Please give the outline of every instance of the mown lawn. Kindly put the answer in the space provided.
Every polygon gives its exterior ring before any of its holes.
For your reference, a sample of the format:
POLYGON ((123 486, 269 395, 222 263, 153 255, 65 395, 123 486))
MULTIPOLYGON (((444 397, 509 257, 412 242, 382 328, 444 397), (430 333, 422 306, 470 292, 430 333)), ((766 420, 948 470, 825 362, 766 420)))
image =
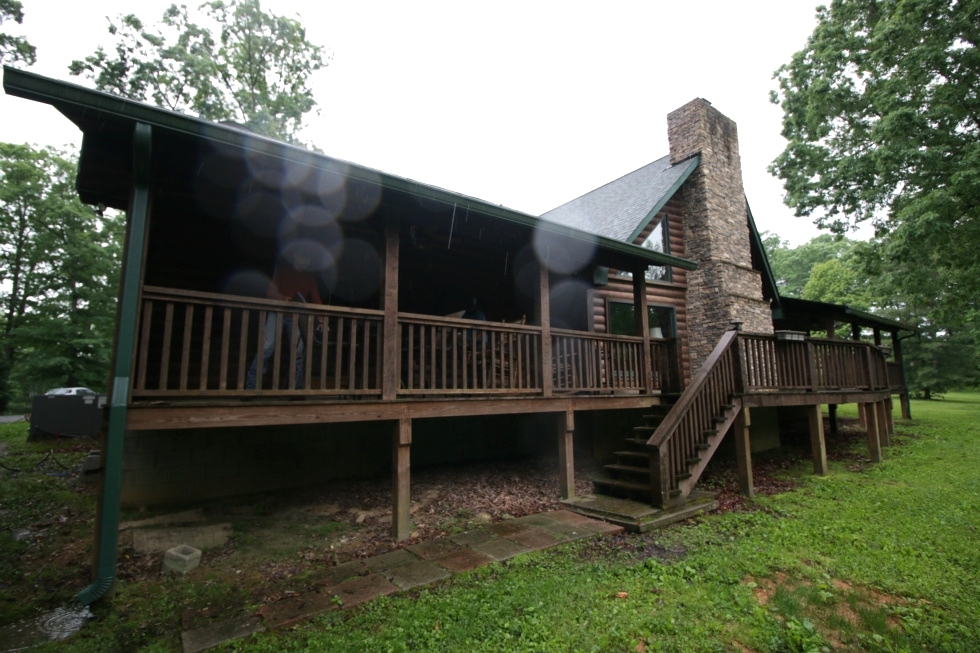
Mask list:
POLYGON ((616 555, 615 541, 569 545, 472 572, 434 590, 380 600, 350 615, 332 613, 294 631, 262 635, 224 649, 231 651, 716 651, 803 652, 829 650, 892 651, 980 651, 980 394, 949 394, 944 401, 913 402, 913 422, 896 422, 901 435, 878 466, 851 461, 832 463, 828 477, 814 478, 805 467, 794 471, 803 477, 802 489, 756 500, 754 511, 720 515, 666 530, 644 540, 647 552, 667 553, 638 562, 642 555, 616 555))
MULTIPOLYGON (((980 651, 980 425, 980 394, 961 393, 934 402, 913 402, 914 422, 895 422, 900 434, 880 465, 871 465, 856 455, 833 463, 828 477, 814 478, 809 464, 788 471, 801 479, 800 489, 750 502, 748 511, 715 515, 644 536, 620 536, 565 545, 466 573, 434 588, 381 599, 349 612, 331 612, 292 630, 263 634, 221 646, 218 651, 280 652, 285 651, 754 651, 758 652, 863 651, 980 651)), ((97 618, 72 640, 42 647, 38 651, 179 651, 179 615, 189 597, 219 605, 230 587, 163 581, 120 584, 113 604, 97 607, 97 618)), ((41 572, 23 568, 2 578, 8 601, 16 594, 17 575, 41 572)), ((7 557, 24 544, 8 540, 0 549, 7 557)), ((74 509, 70 496, 61 495, 55 504, 74 509)), ((853 451, 866 454, 866 442, 856 438, 853 451)), ((842 416, 857 415, 842 407, 842 416)))

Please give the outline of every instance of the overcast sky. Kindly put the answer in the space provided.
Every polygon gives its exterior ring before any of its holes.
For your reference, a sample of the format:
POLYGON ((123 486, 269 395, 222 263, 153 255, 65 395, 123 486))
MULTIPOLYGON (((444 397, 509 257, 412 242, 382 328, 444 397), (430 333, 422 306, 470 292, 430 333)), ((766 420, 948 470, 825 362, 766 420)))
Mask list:
MULTIPOLYGON (((579 2, 522 0, 466 1, 264 0, 264 9, 302 19, 311 41, 325 46, 332 55, 331 64, 315 76, 313 85, 320 115, 310 115, 304 137, 331 156, 538 215, 668 154, 666 114, 699 96, 737 122, 745 190, 760 229, 773 231, 796 246, 819 234, 808 218, 797 218, 782 202, 782 185, 765 170, 782 149, 781 110, 768 102, 773 71, 804 46, 815 25, 816 2, 805 0, 579 2)), ((3 31, 25 34, 38 50, 36 73, 86 84, 68 75, 69 61, 90 55, 99 43, 111 44, 106 17, 134 11, 144 22, 156 22, 169 2, 24 0, 24 25, 3 24, 3 31)), ((74 126, 51 108, 0 94, 0 141, 61 146, 82 140, 74 126)))

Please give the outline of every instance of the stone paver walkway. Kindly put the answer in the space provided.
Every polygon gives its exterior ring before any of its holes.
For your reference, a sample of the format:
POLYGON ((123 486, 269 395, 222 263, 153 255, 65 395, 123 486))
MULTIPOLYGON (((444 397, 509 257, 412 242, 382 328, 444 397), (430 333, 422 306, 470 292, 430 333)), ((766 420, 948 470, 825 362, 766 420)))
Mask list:
POLYGON ((563 510, 559 510, 496 523, 468 532, 418 544, 365 560, 355 560, 326 570, 313 590, 291 596, 262 606, 257 617, 247 617, 212 623, 205 627, 182 632, 183 653, 197 653, 229 640, 243 637, 259 631, 292 625, 326 611, 349 609, 378 597, 430 584, 493 562, 506 560, 520 554, 543 549, 562 543, 598 535, 621 533, 622 527, 563 510))

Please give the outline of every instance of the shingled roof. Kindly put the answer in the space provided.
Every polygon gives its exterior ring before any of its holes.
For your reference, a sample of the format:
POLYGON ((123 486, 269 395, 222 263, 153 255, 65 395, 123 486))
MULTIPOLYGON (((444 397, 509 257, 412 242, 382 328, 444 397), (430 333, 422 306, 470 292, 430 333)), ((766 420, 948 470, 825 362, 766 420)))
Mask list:
POLYGON ((668 155, 641 168, 541 215, 543 219, 621 242, 632 242, 649 221, 654 217, 698 165, 699 157, 693 157, 672 166, 668 155))

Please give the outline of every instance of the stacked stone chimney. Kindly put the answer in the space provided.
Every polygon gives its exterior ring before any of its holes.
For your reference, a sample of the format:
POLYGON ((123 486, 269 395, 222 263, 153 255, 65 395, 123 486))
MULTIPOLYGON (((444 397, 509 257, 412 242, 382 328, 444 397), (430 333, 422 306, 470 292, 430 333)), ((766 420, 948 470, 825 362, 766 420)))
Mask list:
POLYGON ((682 198, 686 205, 684 232, 686 257, 698 263, 698 269, 688 273, 687 307, 690 330, 689 343, 693 370, 697 370, 709 355, 725 331, 731 329, 733 322, 741 322, 743 331, 772 334, 771 306, 763 299, 760 273, 752 268, 747 209, 741 173, 736 124, 715 109, 705 99, 696 99, 667 115, 671 163, 675 164, 699 154, 700 164, 684 186, 682 198))

